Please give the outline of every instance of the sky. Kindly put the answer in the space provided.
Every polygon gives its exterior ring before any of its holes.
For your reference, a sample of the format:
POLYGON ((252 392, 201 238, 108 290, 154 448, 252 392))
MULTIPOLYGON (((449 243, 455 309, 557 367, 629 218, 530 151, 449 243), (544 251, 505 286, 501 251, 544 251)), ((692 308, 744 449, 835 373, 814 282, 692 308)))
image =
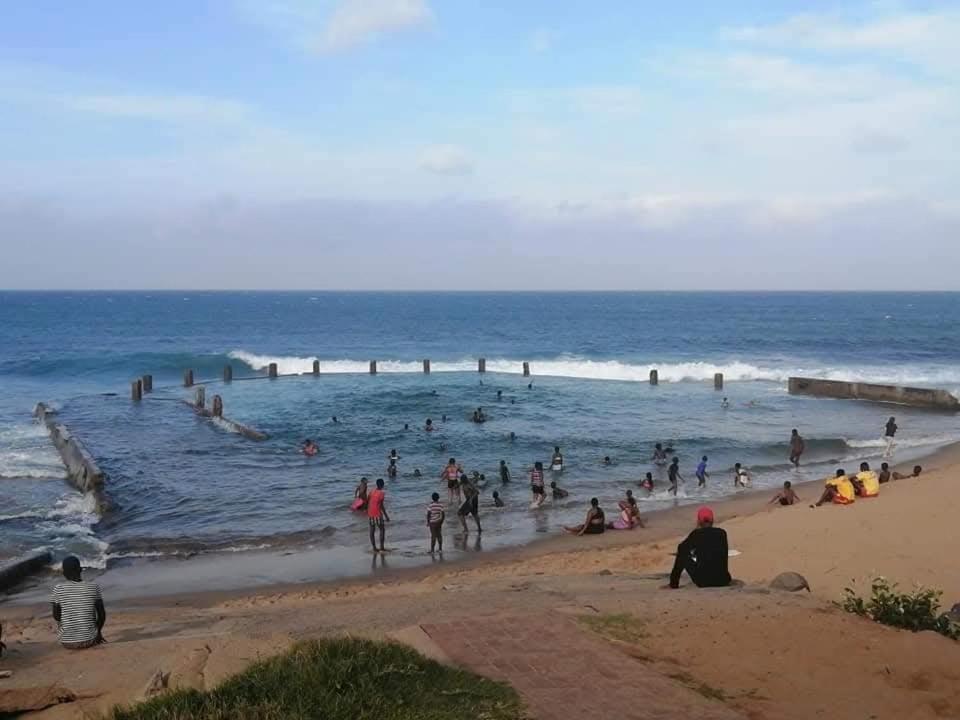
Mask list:
POLYGON ((841 2, 769 0, 658 2, 642 0, 169 0, 162 2, 30 0, 4 3, 0 38, 0 288, 625 290, 768 289, 960 290, 960 2, 841 2))

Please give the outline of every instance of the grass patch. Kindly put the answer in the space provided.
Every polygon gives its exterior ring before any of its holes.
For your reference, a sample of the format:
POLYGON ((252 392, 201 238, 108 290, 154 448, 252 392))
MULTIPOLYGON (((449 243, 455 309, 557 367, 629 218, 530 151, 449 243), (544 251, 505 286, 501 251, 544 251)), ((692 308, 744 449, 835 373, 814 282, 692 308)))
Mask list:
POLYGON ((347 638, 299 643, 284 654, 254 664, 214 689, 204 692, 189 690, 172 691, 130 708, 115 708, 107 717, 111 720, 356 720, 370 717, 379 720, 449 720, 467 718, 490 720, 520 720, 526 716, 516 692, 509 686, 434 662, 399 644, 347 638))
POLYGON ((897 590, 897 585, 891 583, 884 578, 878 577, 872 582, 870 599, 860 598, 852 588, 845 588, 843 601, 839 604, 845 611, 869 618, 883 624, 916 632, 930 630, 955 640, 960 639, 960 624, 956 623, 946 613, 940 613, 940 600, 942 593, 933 589, 919 588, 911 593, 902 593, 897 590))
POLYGON ((646 633, 643 628, 643 621, 635 616, 627 614, 603 614, 599 615, 589 615, 579 616, 578 620, 583 625, 606 639, 629 643, 637 643, 646 637, 646 633))

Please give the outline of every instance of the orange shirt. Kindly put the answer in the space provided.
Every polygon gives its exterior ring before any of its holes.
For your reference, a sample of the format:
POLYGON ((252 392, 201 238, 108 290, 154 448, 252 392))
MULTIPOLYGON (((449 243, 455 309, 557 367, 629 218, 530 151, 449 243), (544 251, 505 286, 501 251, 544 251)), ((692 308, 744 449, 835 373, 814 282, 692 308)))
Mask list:
POLYGON ((380 489, 375 489, 369 494, 367 510, 369 518, 380 518, 382 514, 382 508, 385 497, 385 492, 380 489))

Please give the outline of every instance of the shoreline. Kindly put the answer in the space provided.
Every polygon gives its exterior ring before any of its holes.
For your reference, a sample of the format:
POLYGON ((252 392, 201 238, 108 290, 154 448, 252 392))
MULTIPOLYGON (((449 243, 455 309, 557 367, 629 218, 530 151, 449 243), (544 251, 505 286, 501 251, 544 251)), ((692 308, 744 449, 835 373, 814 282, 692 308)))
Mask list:
MULTIPOLYGON (((148 588, 151 582, 162 585, 172 578, 182 581, 185 576, 209 583, 212 572, 221 581, 230 577, 262 575, 262 563, 297 564, 297 558, 307 566, 313 560, 329 562, 330 554, 339 551, 352 557, 341 562, 342 566, 355 565, 357 548, 349 547, 305 551, 218 553, 183 559, 144 559, 96 576, 98 583, 106 574, 119 581, 112 605, 121 608, 165 607, 172 604, 204 607, 244 597, 304 592, 325 592, 374 585, 393 585, 522 563, 553 556, 638 547, 657 547, 664 541, 682 538, 693 528, 693 509, 699 503, 691 502, 642 514, 647 527, 626 531, 607 531, 602 536, 579 537, 560 532, 516 545, 478 551, 456 552, 456 557, 439 561, 416 559, 388 553, 384 567, 322 578, 229 584, 223 587, 187 588, 166 592, 148 588)), ((779 506, 768 504, 777 488, 751 488, 709 503, 716 515, 718 525, 779 510, 779 506)), ((48 576, 39 576, 21 585, 22 589, 0 600, 0 605, 19 614, 46 606, 48 585, 59 576, 55 571, 48 576)), ((924 465, 924 474, 960 465, 960 441, 940 448, 908 463, 924 465)), ((798 505, 806 506, 818 498, 823 486, 821 479, 794 483, 794 488, 803 499, 798 505)), ((366 554, 375 562, 377 557, 365 549, 366 554)), ((477 535, 473 531, 468 537, 474 541, 477 535)), ((903 472, 911 468, 896 466, 903 472)))

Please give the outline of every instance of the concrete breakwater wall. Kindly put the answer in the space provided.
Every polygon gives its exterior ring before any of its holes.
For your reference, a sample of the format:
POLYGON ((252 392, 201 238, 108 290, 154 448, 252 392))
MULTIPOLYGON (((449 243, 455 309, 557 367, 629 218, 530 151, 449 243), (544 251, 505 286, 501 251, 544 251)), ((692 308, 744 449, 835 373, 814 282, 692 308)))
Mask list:
POLYGON ((951 411, 960 411, 960 401, 948 392, 944 390, 852 382, 825 380, 811 378, 791 377, 788 381, 788 389, 791 394, 806 395, 842 399, 853 399, 900 404, 909 406, 951 411))
POLYGON ((12 560, 0 566, 0 591, 5 591, 11 588, 29 576, 47 568, 53 560, 50 553, 46 551, 38 552, 12 560))
POLYGON ((38 403, 34 411, 35 417, 46 425, 52 441, 66 467, 68 482, 82 492, 93 494, 96 500, 97 512, 101 514, 110 507, 104 491, 106 477, 82 442, 63 424, 57 422, 56 413, 48 408, 44 403, 38 403))
POLYGON ((205 387, 197 387, 194 403, 184 399, 182 402, 189 407, 197 414, 224 426, 229 430, 237 433, 251 440, 260 441, 266 440, 269 436, 265 433, 232 420, 223 415, 223 405, 222 398, 218 395, 213 396, 210 409, 206 405, 205 387))

